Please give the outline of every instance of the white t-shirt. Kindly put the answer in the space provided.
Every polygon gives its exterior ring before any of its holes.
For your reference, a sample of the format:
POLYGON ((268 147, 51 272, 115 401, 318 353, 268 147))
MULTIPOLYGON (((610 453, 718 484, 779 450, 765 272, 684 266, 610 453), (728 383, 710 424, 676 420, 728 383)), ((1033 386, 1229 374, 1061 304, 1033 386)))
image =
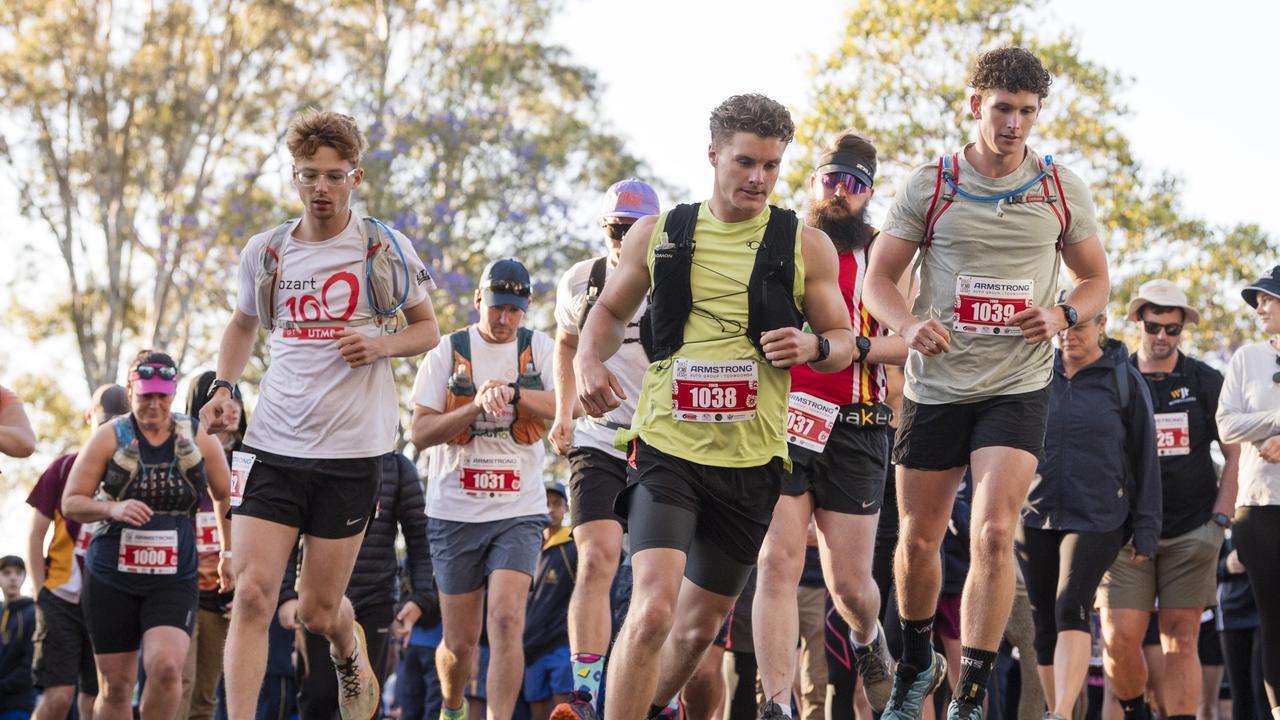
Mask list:
MULTIPOLYGON (((522 446, 504 431, 495 435, 476 434, 468 445, 445 443, 428 448, 426 510, 428 517, 459 522, 484 522, 547 513, 546 495, 543 483, 544 441, 522 446)), ((446 385, 454 370, 452 336, 446 336, 427 356, 418 371, 412 394, 413 403, 442 413, 446 411, 446 385)), ((508 383, 517 381, 518 373, 517 340, 502 344, 488 343, 472 325, 468 330, 471 348, 472 381, 477 388, 493 377, 508 383)), ((533 360, 545 390, 554 391, 553 358, 553 341, 544 333, 534 330, 532 340, 533 360)), ((473 422, 472 429, 483 432, 510 428, 515 418, 513 406, 507 406, 499 417, 481 412, 473 422)))
MULTIPOLYGON (((639 323, 648 303, 643 301, 626 329, 622 346, 604 365, 616 377, 627 397, 618 407, 606 415, 603 420, 613 424, 629 427, 635 411, 645 373, 650 363, 639 340, 639 323)), ((557 286, 555 316, 557 327, 572 335, 577 335, 579 320, 586 303, 586 292, 592 266, 596 260, 592 259, 577 263, 564 273, 557 286)), ((615 448, 613 442, 616 429, 584 415, 575 422, 574 446, 598 449, 620 459, 625 459, 625 454, 615 448)), ((606 280, 615 268, 611 263, 606 263, 606 280)))
MULTIPOLYGON (((388 358, 355 369, 348 366, 324 327, 292 331, 277 327, 269 339, 270 359, 246 433, 245 445, 284 456, 329 459, 374 457, 393 450, 398 414, 398 403, 388 358)), ((290 235, 283 244, 276 293, 276 318, 304 320, 365 319, 373 316, 367 297, 365 270, 366 240, 362 219, 354 213, 340 234, 320 242, 303 242, 290 235)), ((254 279, 272 230, 252 236, 241 256, 237 308, 246 314, 258 317, 254 279)), ((414 308, 425 300, 434 283, 407 238, 395 231, 394 238, 403 253, 411 278, 405 308, 414 308)), ((384 332, 375 323, 369 323, 353 328, 368 337, 384 332)), ((342 321, 334 321, 334 329, 343 327, 342 321)))
POLYGON ((1225 443, 1238 443, 1241 449, 1236 506, 1259 506, 1280 505, 1280 464, 1267 463, 1260 454, 1260 448, 1267 439, 1280 433, 1280 386, 1273 379, 1280 356, 1268 342, 1255 342, 1239 348, 1231 358, 1225 373, 1216 416, 1220 440, 1225 443))

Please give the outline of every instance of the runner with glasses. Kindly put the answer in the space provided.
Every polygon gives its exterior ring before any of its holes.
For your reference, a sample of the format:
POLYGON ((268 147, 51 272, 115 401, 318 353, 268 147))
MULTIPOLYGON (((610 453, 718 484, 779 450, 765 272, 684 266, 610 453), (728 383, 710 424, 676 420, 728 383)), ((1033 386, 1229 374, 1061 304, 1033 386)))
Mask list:
POLYGON ((307 630, 327 637, 339 680, 339 706, 343 720, 367 720, 378 709, 378 687, 351 604, 344 596, 367 523, 376 505, 383 456, 393 450, 399 414, 389 357, 415 357, 437 344, 439 333, 427 291, 435 285, 406 237, 352 211, 352 194, 365 180, 359 164, 366 140, 352 118, 333 112, 309 110, 292 119, 285 139, 293 161, 294 184, 302 204, 302 217, 252 237, 241 256, 236 308, 222 338, 215 379, 201 415, 212 434, 236 426, 240 410, 231 392, 248 362, 260 325, 269 331, 270 359, 241 450, 233 455, 232 471, 242 498, 235 510, 233 545, 254 550, 232 558, 238 585, 225 652, 225 676, 228 710, 232 720, 253 718, 266 666, 269 629, 287 560, 301 533, 306 549, 298 579, 298 617, 307 630), (391 257, 394 292, 380 294, 380 259, 391 257), (388 329, 399 311, 407 324, 393 334, 388 329))
POLYGON ((1161 480, 1162 514, 1160 537, 1153 561, 1144 562, 1130 542, 1105 574, 1095 599, 1101 613, 1105 670, 1128 720, 1143 720, 1149 713, 1142 700, 1148 672, 1141 646, 1152 613, 1158 609, 1161 648, 1164 658, 1159 704, 1171 720, 1185 720, 1197 714, 1202 686, 1198 644, 1203 608, 1216 605, 1217 567, 1220 547, 1234 511, 1240 448, 1220 440, 1215 419, 1224 376, 1204 363, 1179 351, 1185 324, 1198 322, 1199 314, 1179 287, 1164 278, 1144 283, 1129 304, 1127 318, 1142 325, 1141 345, 1130 360, 1141 372, 1152 397, 1161 480), (1215 469, 1209 446, 1217 441, 1225 461, 1220 478, 1215 469))

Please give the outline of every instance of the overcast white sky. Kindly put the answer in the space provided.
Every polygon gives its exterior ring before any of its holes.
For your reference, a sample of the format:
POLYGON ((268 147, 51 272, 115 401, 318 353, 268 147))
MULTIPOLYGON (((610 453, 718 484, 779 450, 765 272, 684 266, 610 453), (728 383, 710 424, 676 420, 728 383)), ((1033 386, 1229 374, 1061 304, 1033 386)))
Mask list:
MULTIPOLYGON (((1204 2, 1139 0, 1053 0, 1044 14, 1046 29, 1074 29, 1086 56, 1133 78, 1125 99, 1134 112, 1125 127, 1138 155, 1149 168, 1171 171, 1184 179, 1186 208, 1220 225, 1252 221, 1279 235, 1276 129, 1280 118, 1280 94, 1276 90, 1275 28, 1280 25, 1280 4, 1235 0, 1204 2)), ((569 0, 553 27, 553 39, 569 48, 576 62, 595 69, 606 88, 598 111, 664 182, 690 190, 693 198, 663 198, 664 202, 703 198, 710 189, 710 172, 705 160, 707 114, 722 99, 737 92, 762 91, 802 113, 808 100, 810 54, 825 55, 839 38, 846 2, 831 0, 710 2, 706 0, 650 0, 641 4, 569 0)), ((61 286, 64 272, 51 250, 47 262, 14 263, 19 246, 49 244, 34 225, 14 216, 13 192, 3 186, 0 207, 9 221, 0 242, 0 283, 9 288, 18 276, 48 278, 50 287, 61 286)), ((78 379, 80 371, 74 356, 32 358, 26 340, 0 329, 0 383, 7 383, 33 362, 78 379)), ((24 554, 27 510, 20 496, 0 497, 0 554, 24 554)), ((3 459, 0 470, 16 470, 15 461, 3 459)), ((77 379, 68 386, 79 392, 82 383, 77 379)), ((6 306, 6 293, 0 293, 0 311, 6 306)))

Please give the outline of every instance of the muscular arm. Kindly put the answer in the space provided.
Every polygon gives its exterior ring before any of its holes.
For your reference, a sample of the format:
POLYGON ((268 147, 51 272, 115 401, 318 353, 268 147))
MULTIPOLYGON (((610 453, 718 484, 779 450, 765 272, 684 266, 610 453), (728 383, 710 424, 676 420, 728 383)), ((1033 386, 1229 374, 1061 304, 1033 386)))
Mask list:
POLYGON ((411 434, 412 442, 419 451, 446 442, 470 426, 475 417, 481 410, 477 403, 473 402, 444 413, 421 405, 415 405, 412 421, 411 434))
POLYGON ((1080 320, 1091 319, 1105 310, 1110 288, 1106 254, 1102 244, 1096 234, 1080 242, 1064 245, 1062 252, 1062 259, 1074 286, 1063 302, 1076 309, 1080 320))
POLYGON ((0 385, 0 454, 21 458, 30 456, 35 451, 35 436, 21 400, 18 396, 0 385))
MULTIPOLYGON (((822 231, 806 226, 801 235, 805 274, 803 308, 807 320, 815 334, 824 336, 830 344, 830 356, 819 362, 809 361, 810 367, 819 372, 837 372, 850 365, 855 350, 854 335, 847 308, 840 294, 838 279, 839 260, 831 241, 822 231)), ((817 356, 817 337, 813 341, 813 359, 817 356)))
POLYGON ((396 333, 382 337, 384 349, 388 357, 410 357, 419 355, 433 349, 439 342, 441 336, 430 297, 411 308, 403 309, 408 326, 396 333))
MULTIPOLYGON (((866 362, 900 366, 905 364, 908 354, 908 347, 905 339, 898 335, 871 337, 871 348, 867 355, 866 362)), ((897 282, 897 286, 904 299, 908 301, 909 287, 911 273, 905 270, 897 282)))
POLYGON ((33 591, 33 597, 38 594, 45 581, 47 570, 45 560, 44 549, 46 536, 52 520, 37 509, 33 507, 28 542, 27 563, 33 591))
POLYGON ((905 296, 899 289, 899 279, 903 278, 918 248, 918 244, 882 232, 872 247, 870 261, 864 279, 863 301, 871 313, 880 323, 899 335, 917 319, 911 313, 905 296))

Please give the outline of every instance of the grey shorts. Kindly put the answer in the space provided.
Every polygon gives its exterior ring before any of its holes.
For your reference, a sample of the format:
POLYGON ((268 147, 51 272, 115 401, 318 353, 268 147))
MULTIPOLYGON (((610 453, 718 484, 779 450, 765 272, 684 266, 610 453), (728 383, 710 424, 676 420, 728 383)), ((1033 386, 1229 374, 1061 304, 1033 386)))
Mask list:
POLYGON ((514 570, 533 577, 541 550, 543 530, 549 522, 549 515, 540 514, 485 522, 462 522, 428 518, 428 536, 436 583, 440 592, 447 594, 462 594, 474 591, 483 587, 489 574, 499 569, 514 570))
POLYGON ((1126 546, 1105 574, 1096 595, 1096 607, 1155 611, 1157 597, 1161 608, 1203 608, 1216 606, 1217 564, 1225 530, 1210 520, 1203 525, 1179 536, 1160 539, 1154 560, 1136 564, 1132 558, 1132 543, 1126 546))

